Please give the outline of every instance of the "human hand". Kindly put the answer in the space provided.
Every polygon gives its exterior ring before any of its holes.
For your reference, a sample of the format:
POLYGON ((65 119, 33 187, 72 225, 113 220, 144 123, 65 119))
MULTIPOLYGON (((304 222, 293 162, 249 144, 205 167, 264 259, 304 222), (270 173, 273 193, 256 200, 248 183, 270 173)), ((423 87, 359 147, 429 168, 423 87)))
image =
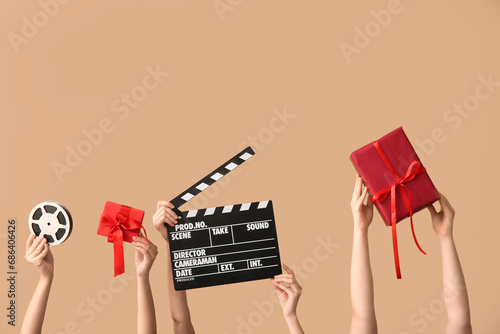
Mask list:
POLYGON ((455 215, 455 211, 451 205, 448 200, 444 195, 440 193, 441 197, 439 201, 441 207, 441 211, 437 212, 432 204, 427 207, 431 215, 433 228, 436 233, 439 237, 451 237, 453 233, 453 223, 455 215))
POLYGON ((165 225, 166 222, 169 226, 173 226, 178 223, 178 218, 177 214, 173 211, 174 205, 169 202, 163 201, 158 201, 157 206, 157 210, 153 217, 153 223, 155 227, 160 233, 165 240, 168 240, 168 231, 165 225))
POLYGON ((367 196, 368 192, 368 188, 365 186, 363 190, 363 183, 360 175, 357 173, 356 181, 351 202, 351 207, 354 223, 355 228, 363 229, 367 229, 371 223, 373 219, 373 203, 369 198, 367 206, 364 203, 364 201, 367 196))
POLYGON ((143 237, 142 232, 139 236, 135 236, 132 243, 135 248, 135 260, 137 271, 137 276, 146 276, 148 275, 158 253, 157 246, 147 239, 143 237))
POLYGON ((290 317, 296 316, 296 311, 298 302, 300 297, 302 293, 302 288, 296 279, 293 270, 291 269, 282 262, 282 266, 286 273, 280 275, 276 275, 271 281, 277 292, 281 307, 282 307, 285 318, 290 317))
POLYGON ((40 273, 41 277, 48 277, 53 275, 54 265, 54 258, 47 243, 47 239, 42 236, 36 237, 35 233, 32 233, 29 237, 26 243, 26 252, 25 259, 35 267, 40 273))

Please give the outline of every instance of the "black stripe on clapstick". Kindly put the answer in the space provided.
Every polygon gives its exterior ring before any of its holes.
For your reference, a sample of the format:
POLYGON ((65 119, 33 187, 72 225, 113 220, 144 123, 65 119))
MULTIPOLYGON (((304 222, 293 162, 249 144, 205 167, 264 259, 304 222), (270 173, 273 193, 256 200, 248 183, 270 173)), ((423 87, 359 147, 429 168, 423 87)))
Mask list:
POLYGON ((186 190, 176 197, 170 201, 175 207, 177 209, 200 193, 211 185, 218 181, 221 178, 253 156, 255 153, 251 147, 247 147, 239 153, 218 168, 213 171, 205 177, 186 190))

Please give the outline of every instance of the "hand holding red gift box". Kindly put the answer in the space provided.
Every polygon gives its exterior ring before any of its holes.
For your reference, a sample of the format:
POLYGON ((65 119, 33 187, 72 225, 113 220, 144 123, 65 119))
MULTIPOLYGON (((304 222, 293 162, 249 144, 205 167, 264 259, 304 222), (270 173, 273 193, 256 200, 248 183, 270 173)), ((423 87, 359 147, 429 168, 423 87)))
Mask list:
POLYGON ((352 153, 351 160, 370 192, 371 198, 387 225, 392 227, 394 255, 397 277, 401 278, 397 240, 396 223, 409 216, 413 235, 416 244, 420 251, 425 254, 416 239, 413 224, 413 214, 419 211, 440 198, 439 194, 433 184, 402 128, 399 128, 380 139, 352 153))
POLYGON ((108 242, 112 242, 114 246, 114 277, 124 273, 124 265, 123 242, 124 241, 132 243, 134 237, 139 235, 141 229, 143 229, 147 239, 146 232, 142 225, 144 215, 144 211, 115 203, 107 201, 105 204, 104 209, 99 224, 97 234, 108 237, 108 242))

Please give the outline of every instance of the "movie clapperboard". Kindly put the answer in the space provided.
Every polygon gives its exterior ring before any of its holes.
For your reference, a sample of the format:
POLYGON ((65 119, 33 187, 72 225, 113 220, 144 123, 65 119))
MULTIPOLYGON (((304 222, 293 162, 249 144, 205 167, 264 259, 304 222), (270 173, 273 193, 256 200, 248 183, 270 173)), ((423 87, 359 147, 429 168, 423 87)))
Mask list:
POLYGON ((177 209, 214 183, 250 158, 256 153, 248 147, 171 201, 175 207, 174 211, 179 215, 179 222, 173 227, 168 225, 170 252, 174 284, 175 290, 183 290, 270 278, 282 273, 272 201, 265 201, 201 209, 181 212, 177 209))

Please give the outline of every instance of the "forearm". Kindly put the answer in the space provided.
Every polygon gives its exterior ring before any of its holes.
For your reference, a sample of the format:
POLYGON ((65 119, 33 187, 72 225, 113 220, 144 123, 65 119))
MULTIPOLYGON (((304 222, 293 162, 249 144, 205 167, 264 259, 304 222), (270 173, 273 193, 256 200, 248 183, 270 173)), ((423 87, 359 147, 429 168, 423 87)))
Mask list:
MULTIPOLYGON (((173 280, 173 276, 172 267, 170 261, 170 254, 167 258, 167 289, 169 297, 169 303, 172 321, 173 321, 174 333, 177 334, 182 334, 195 333, 191 320, 186 291, 176 291, 174 287, 173 280)), ((168 245, 168 240, 167 243, 167 253, 169 254, 170 251, 168 245)))
POLYGON ((48 300, 53 279, 53 274, 45 276, 41 276, 35 291, 26 311, 22 326, 20 332, 22 334, 26 334, 41 333, 48 300))
POLYGON ((138 328, 137 333, 142 334, 151 334, 157 332, 154 302, 153 298, 150 284, 149 277, 138 276, 137 282, 138 286, 138 320, 137 324, 138 328))
POLYGON ((373 280, 370 262, 368 239, 368 230, 355 228, 354 232, 353 245, 351 268, 351 294, 352 314, 351 333, 376 333, 377 327, 374 305, 374 297, 373 280))
POLYGON ((169 292, 169 302, 171 313, 171 317, 173 322, 174 334, 191 334, 195 333, 195 331, 191 321, 190 312, 188 305, 187 299, 187 295, 185 291, 175 291, 173 285, 168 288, 169 292))
POLYGON ((288 326, 290 334, 304 334, 304 332, 299 322, 298 318, 296 314, 288 316, 286 316, 284 317, 288 326))
POLYGON ((448 318, 448 324, 447 333, 471 333, 470 310, 467 289, 465 279, 456 248, 453 237, 440 237, 439 240, 441 249, 443 273, 443 279, 444 297, 448 318))

